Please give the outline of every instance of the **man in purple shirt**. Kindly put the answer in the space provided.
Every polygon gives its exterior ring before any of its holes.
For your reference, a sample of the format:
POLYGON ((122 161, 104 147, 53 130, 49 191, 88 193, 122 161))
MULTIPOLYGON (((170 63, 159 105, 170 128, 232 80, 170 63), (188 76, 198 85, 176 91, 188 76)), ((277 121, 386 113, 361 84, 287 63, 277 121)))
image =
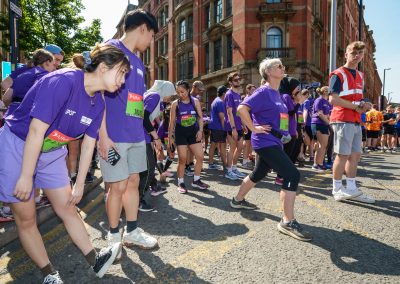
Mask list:
POLYGON ((238 170, 236 166, 240 155, 243 149, 243 132, 241 120, 237 112, 238 107, 241 102, 240 89, 240 82, 241 78, 237 72, 233 72, 228 75, 228 82, 230 85, 230 89, 226 92, 224 100, 225 106, 225 129, 228 133, 227 138, 229 145, 229 149, 227 157, 227 172, 225 177, 231 180, 235 180, 246 177, 246 175, 238 170))
POLYGON ((134 245, 149 249, 157 246, 157 239, 146 233, 137 226, 139 199, 139 173, 147 170, 146 142, 145 141, 143 120, 144 116, 144 108, 143 95, 146 89, 144 77, 145 73, 145 68, 137 53, 143 52, 149 47, 154 35, 158 30, 157 22, 154 16, 148 12, 137 8, 126 15, 124 23, 124 33, 120 39, 111 39, 106 43, 115 46, 122 50, 129 59, 131 65, 131 69, 126 78, 125 83, 118 92, 105 95, 106 111, 105 118, 99 133, 99 147, 101 172, 104 180, 110 187, 106 202, 107 212, 110 229, 108 239, 110 243, 122 242, 127 245, 134 245), (126 217, 127 225, 122 237, 119 228, 119 222, 123 205, 126 217), (120 159, 114 166, 106 161, 109 154, 114 155, 113 150, 119 153, 120 159))

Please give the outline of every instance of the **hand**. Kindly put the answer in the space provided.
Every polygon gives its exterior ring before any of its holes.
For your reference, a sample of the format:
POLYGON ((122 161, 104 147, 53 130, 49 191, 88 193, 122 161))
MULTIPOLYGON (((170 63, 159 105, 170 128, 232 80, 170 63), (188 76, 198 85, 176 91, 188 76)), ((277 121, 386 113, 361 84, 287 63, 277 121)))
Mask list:
POLYGON ((13 193, 14 196, 22 201, 24 201, 29 200, 33 187, 33 178, 31 177, 24 177, 21 175, 18 180, 16 184, 15 189, 13 193))
POLYGON ((172 148, 175 146, 175 142, 173 137, 169 137, 168 140, 168 147, 171 151, 175 148, 172 148))
POLYGON ((79 203, 83 195, 84 189, 84 184, 80 185, 81 184, 76 183, 73 188, 72 191, 71 197, 69 198, 67 206, 74 206, 79 203))
POLYGON ((156 149, 156 150, 161 151, 163 147, 160 139, 156 139, 158 140, 154 140, 154 145, 156 149))
POLYGON ((235 141, 239 140, 238 139, 238 133, 236 129, 233 129, 232 132, 232 136, 235 141))
POLYGON ((260 126, 255 126, 252 132, 257 134, 262 133, 268 134, 269 130, 270 132, 272 128, 270 125, 264 125, 260 126))
POLYGON ((196 140, 197 142, 201 142, 202 141, 203 133, 200 129, 196 134, 196 140))
POLYGON ((291 141, 292 137, 288 134, 281 137, 281 141, 284 145, 285 144, 291 141))
POLYGON ((244 134, 248 134, 249 131, 247 127, 245 125, 243 128, 243 132, 244 134))
POLYGON ((112 148, 117 152, 118 152, 117 148, 113 141, 108 137, 107 138, 99 139, 98 146, 99 155, 105 160, 107 161, 108 159, 108 153, 111 148, 112 148))

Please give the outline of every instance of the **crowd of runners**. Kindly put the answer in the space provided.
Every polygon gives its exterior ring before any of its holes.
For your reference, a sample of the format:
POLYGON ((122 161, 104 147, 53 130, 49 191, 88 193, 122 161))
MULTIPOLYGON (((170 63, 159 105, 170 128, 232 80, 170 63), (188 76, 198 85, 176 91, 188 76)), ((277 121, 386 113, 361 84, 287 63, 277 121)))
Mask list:
POLYGON ((264 59, 259 66, 261 81, 258 85, 246 84, 238 72, 229 73, 226 84, 217 87, 217 95, 208 111, 202 99, 205 88, 201 81, 190 82, 185 80, 174 82, 156 80, 151 88, 145 86, 145 67, 137 54, 147 49, 158 29, 155 17, 142 9, 127 13, 124 36, 96 45, 93 50, 75 54, 66 66, 61 66, 64 55, 62 48, 52 44, 35 51, 29 64, 16 70, 1 83, 5 113, 0 131, 0 200, 3 204, 0 210, 2 221, 15 221, 21 243, 28 255, 43 273, 44 283, 63 283, 59 274, 49 260, 36 221, 36 208, 50 203, 63 222, 72 240, 81 251, 97 276, 102 277, 115 260, 121 258, 122 246, 137 246, 149 249, 158 246, 157 238, 138 228, 138 212, 154 210, 146 201, 150 195, 155 197, 166 192, 166 181, 175 181, 177 192, 184 194, 193 189, 204 191, 212 189, 201 176, 204 165, 227 180, 238 181, 238 191, 227 206, 242 210, 255 210, 258 206, 245 200, 251 189, 269 173, 276 174, 275 184, 281 186, 280 197, 282 217, 276 228, 281 232, 302 241, 312 241, 312 235, 303 229, 295 217, 294 206, 301 178, 298 168, 310 163, 315 174, 332 170, 332 195, 337 202, 348 199, 373 204, 375 199, 362 193, 356 185, 357 165, 363 152, 378 151, 396 153, 400 138, 400 109, 389 105, 383 114, 376 106, 363 98, 364 75, 356 69, 364 56, 365 46, 363 42, 353 42, 346 48, 346 64, 332 72, 326 86, 304 88, 298 79, 288 76, 280 59, 264 59), (75 207, 84 194, 84 185, 93 181, 91 171, 99 165, 105 185, 104 198, 109 227, 107 239, 109 246, 97 252, 93 247, 84 225, 75 207), (123 209, 125 225, 119 224, 123 209), (253 170, 248 176, 241 168, 253 170), (184 180, 185 175, 190 177, 190 186, 184 180), (176 171, 170 166, 177 163, 176 171), (203 162, 208 154, 208 163, 203 162))

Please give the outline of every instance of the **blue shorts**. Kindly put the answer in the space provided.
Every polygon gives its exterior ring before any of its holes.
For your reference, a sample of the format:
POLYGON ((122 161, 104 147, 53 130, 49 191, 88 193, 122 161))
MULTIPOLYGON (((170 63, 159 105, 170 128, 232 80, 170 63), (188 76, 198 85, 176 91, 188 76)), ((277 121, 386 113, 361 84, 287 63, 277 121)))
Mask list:
POLYGON ((318 130, 321 134, 329 135, 329 127, 328 125, 318 124, 311 124, 311 129, 314 136, 316 136, 318 130))

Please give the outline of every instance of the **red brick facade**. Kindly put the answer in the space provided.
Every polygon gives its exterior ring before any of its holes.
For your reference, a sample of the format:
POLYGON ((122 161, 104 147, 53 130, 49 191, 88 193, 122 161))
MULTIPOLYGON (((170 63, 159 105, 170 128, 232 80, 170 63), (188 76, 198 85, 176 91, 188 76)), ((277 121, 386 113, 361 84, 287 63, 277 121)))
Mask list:
MULTIPOLYGON (((142 57, 148 69, 148 85, 156 79, 165 79, 173 82, 183 78, 191 81, 202 80, 207 89, 204 99, 210 103, 216 92, 216 87, 226 83, 227 74, 233 71, 239 71, 243 79, 243 86, 249 83, 259 85, 258 64, 265 57, 280 57, 287 68, 287 73, 299 78, 303 82, 320 82, 324 85, 328 84, 329 62, 329 44, 330 0, 290 0, 286 1, 272 0, 148 0, 139 2, 139 6, 153 13, 160 23, 160 30, 150 48, 142 57)), ((358 0, 338 0, 337 25, 337 67, 343 65, 345 61, 344 56, 345 46, 350 42, 358 39, 358 0)), ((364 22, 363 40, 367 45, 367 52, 361 68, 366 75, 365 96, 377 103, 382 84, 377 71, 374 59, 375 45, 371 32, 364 22)))

